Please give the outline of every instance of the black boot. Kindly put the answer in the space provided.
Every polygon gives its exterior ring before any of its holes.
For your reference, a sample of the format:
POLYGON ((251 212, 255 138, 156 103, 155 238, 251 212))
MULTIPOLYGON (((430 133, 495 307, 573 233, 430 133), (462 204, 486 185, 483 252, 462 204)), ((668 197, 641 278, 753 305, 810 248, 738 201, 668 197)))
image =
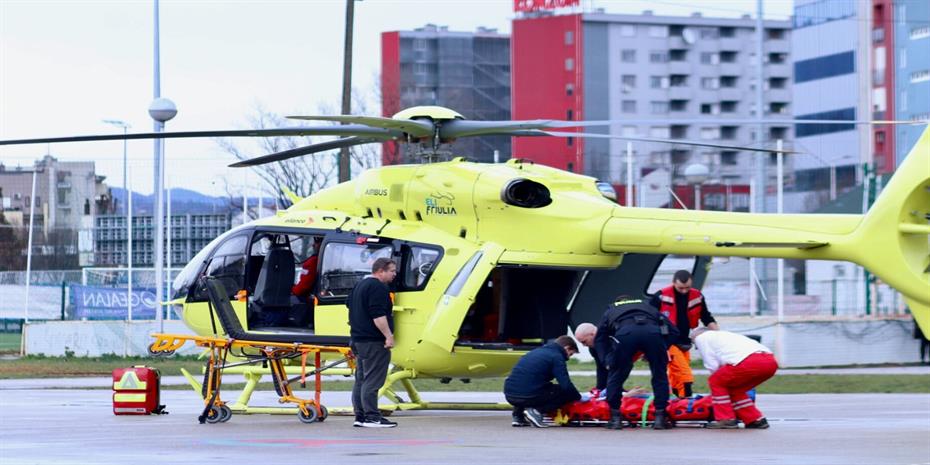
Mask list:
POLYGON ((693 396, 693 392, 692 389, 693 383, 684 383, 684 397, 689 398, 693 396))
POLYGON ((653 429, 657 430, 661 430, 668 429, 670 426, 668 422, 666 410, 655 410, 653 429))
POLYGON ((606 426, 607 429, 619 430, 623 429, 623 418, 619 409, 610 409, 610 419, 606 426))

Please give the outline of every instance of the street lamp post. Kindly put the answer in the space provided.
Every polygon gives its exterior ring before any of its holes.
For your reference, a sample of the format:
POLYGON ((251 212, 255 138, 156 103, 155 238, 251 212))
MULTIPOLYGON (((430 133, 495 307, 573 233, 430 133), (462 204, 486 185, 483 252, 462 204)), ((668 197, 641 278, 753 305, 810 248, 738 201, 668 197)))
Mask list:
POLYGON ((705 165, 699 163, 695 163, 685 167, 684 175, 687 181, 694 186, 695 200, 695 210, 701 210, 701 186, 707 179, 709 175, 709 168, 705 165))
POLYGON ((131 194, 128 179, 127 150, 127 140, 125 137, 131 125, 121 120, 103 120, 104 123, 118 127, 123 129, 124 133, 123 146, 123 189, 126 196, 125 206, 124 206, 127 224, 127 271, 128 275, 127 282, 127 317, 131 322, 132 316, 132 275, 132 229, 131 194))
MULTIPOLYGON (((163 299, 164 275, 164 212, 164 159, 163 142, 161 138, 155 138, 155 154, 154 158, 155 184, 154 188, 156 200, 154 227, 155 225, 154 243, 155 291, 156 319, 159 325, 159 330, 163 331, 163 320, 161 306, 163 299)), ((156 98, 149 107, 149 114, 155 122, 154 127, 156 132, 163 132, 165 122, 173 118, 177 113, 176 107, 172 101, 164 98, 156 98)))

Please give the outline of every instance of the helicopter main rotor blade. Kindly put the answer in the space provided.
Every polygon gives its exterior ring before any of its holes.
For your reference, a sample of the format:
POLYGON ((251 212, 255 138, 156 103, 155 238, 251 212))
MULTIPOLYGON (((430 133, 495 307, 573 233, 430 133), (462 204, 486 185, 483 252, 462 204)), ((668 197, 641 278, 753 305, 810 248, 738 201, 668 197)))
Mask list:
POLYGON ((780 150, 755 147, 729 145, 699 142, 685 141, 672 139, 652 138, 629 136, 617 136, 604 134, 548 131, 538 131, 543 134, 518 134, 520 135, 533 136, 544 135, 562 137, 601 138, 623 140, 638 142, 650 142, 715 148, 738 151, 752 151, 766 153, 797 154, 798 152, 787 150, 780 150))
POLYGON ((329 136, 360 136, 377 137, 386 139, 403 137, 402 132, 388 129, 371 127, 366 125, 355 124, 355 125, 283 128, 236 130, 196 131, 123 134, 116 134, 60 137, 24 139, 0 140, 0 145, 19 145, 43 143, 76 142, 118 140, 155 139, 218 137, 247 137, 310 136, 314 135, 329 136))
POLYGON ((288 116, 289 119, 317 121, 332 121, 346 123, 354 123, 374 127, 386 129, 392 129, 402 131, 414 137, 427 137, 433 135, 434 125, 426 121, 378 117, 347 115, 338 115, 334 116, 288 116))
POLYGON ((348 137, 287 150, 237 162, 228 166, 236 168, 256 166, 285 160, 301 156, 330 150, 338 148, 348 147, 387 140, 386 138, 370 138, 348 137))
POLYGON ((440 137, 445 140, 471 136, 486 135, 512 135, 514 131, 540 130, 591 126, 606 126, 612 124, 611 121, 567 121, 539 119, 538 120, 488 121, 452 120, 443 123, 440 129, 440 137))

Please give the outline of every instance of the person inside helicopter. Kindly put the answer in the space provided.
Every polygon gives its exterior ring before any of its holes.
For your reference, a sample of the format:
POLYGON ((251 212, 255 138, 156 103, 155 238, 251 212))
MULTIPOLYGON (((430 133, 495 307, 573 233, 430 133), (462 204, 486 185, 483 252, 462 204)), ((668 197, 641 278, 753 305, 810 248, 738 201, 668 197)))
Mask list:
POLYGON ((253 242, 249 259, 250 293, 249 306, 248 310, 250 327, 260 328, 296 328, 311 329, 313 320, 313 291, 315 287, 317 254, 322 237, 318 236, 275 234, 270 233, 258 236, 253 242), (301 270, 298 280, 297 269, 301 270))

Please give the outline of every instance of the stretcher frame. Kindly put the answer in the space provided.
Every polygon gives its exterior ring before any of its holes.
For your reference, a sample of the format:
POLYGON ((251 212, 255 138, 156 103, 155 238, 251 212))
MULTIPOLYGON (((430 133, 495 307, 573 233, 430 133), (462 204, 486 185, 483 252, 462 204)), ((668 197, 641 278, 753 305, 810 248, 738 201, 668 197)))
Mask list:
POLYGON ((349 347, 247 340, 217 337, 156 333, 151 336, 156 339, 149 347, 149 353, 156 356, 171 355, 190 341, 210 352, 206 363, 201 391, 205 404, 204 410, 198 419, 202 423, 218 423, 228 421, 232 415, 232 410, 220 396, 223 371, 230 368, 261 363, 268 363, 280 403, 296 404, 298 418, 305 423, 324 421, 328 416, 328 410, 321 404, 322 384, 322 372, 336 365, 346 362, 350 371, 355 368, 355 359, 349 347), (306 385, 308 358, 312 358, 313 398, 297 397, 292 386, 293 380, 288 378, 284 361, 300 357, 301 374, 299 379, 302 386, 306 385), (343 357, 339 361, 323 366, 321 353, 335 353, 343 357), (230 352, 237 349, 244 361, 231 364, 225 363, 230 352), (255 354, 246 354, 245 349, 252 350, 255 354))

